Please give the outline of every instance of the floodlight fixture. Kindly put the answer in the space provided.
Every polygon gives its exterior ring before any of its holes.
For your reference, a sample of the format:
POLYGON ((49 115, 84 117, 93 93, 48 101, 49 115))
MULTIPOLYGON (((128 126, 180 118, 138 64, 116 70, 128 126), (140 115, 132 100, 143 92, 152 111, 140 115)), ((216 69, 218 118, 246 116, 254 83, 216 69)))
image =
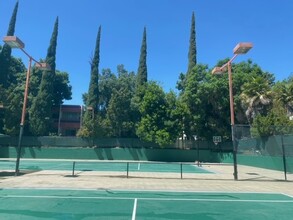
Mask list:
POLYGON ((244 42, 242 43, 238 43, 233 50, 233 53, 236 54, 246 54, 253 46, 253 44, 248 42, 244 42))
POLYGON ((5 36, 3 39, 4 42, 12 48, 17 48, 21 49, 25 47, 25 45, 18 37, 14 36, 5 36))

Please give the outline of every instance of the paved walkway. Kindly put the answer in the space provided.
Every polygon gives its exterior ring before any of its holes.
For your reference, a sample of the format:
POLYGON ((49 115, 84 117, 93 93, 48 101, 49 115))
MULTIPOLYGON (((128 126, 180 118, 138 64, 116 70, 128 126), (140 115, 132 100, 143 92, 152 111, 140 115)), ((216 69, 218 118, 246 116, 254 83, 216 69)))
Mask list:
POLYGON ((74 178, 69 171, 41 171, 29 173, 15 177, 12 171, 0 171, 0 188, 54 188, 87 189, 106 189, 141 190, 193 191, 218 192, 255 192, 278 193, 283 193, 293 197, 293 174, 287 174, 287 181, 284 181, 284 173, 282 172, 260 169, 244 166, 238 166, 239 180, 235 181, 233 178, 233 166, 203 165, 204 168, 214 172, 214 174, 187 174, 183 173, 183 180, 180 173, 157 173, 130 172, 128 179, 126 173, 118 172, 102 172, 88 171, 76 172, 74 178))

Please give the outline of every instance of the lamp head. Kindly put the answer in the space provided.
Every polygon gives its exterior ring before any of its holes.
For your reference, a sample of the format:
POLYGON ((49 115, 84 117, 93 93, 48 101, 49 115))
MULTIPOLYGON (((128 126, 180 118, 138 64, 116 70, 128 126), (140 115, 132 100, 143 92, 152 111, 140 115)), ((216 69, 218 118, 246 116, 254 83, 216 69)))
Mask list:
POLYGON ((17 48, 21 49, 25 47, 25 45, 20 39, 15 36, 5 36, 3 39, 3 41, 7 44, 12 48, 17 48))
POLYGON ((212 71, 212 73, 213 75, 222 74, 227 71, 227 67, 225 63, 225 65, 221 67, 215 67, 212 71))
POLYGON ((43 70, 51 70, 51 68, 49 64, 47 63, 41 63, 37 62, 35 66, 40 69, 43 70))
POLYGON ((244 42, 246 43, 238 43, 234 49, 233 48, 233 53, 236 54, 246 54, 253 46, 253 44, 248 42, 244 42))

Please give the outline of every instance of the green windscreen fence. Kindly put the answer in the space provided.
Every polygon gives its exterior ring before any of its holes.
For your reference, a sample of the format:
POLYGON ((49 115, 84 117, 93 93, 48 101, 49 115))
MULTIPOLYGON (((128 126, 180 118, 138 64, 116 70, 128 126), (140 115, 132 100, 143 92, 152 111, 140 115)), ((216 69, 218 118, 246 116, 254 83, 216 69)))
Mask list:
MULTIPOLYGON (((260 174, 256 172, 252 174, 266 176, 277 179, 287 179, 287 175, 293 174, 293 127, 279 126, 273 126, 258 128, 245 125, 235 125, 234 130, 235 145, 237 148, 237 165, 246 165, 248 166, 262 168, 263 170, 260 169, 259 172, 264 172, 260 174), (277 176, 277 172, 274 173, 274 171, 279 171, 283 172, 283 175, 279 177, 277 176)), ((241 169, 239 172, 239 176, 241 176, 241 169)))
MULTIPOLYGON (((39 159, 43 158, 54 159, 85 159, 108 160, 144 160, 176 162, 192 162, 196 161, 216 163, 220 163, 224 156, 229 157, 232 150, 232 142, 223 142, 216 144, 211 141, 213 140, 178 140, 173 144, 162 146, 158 146, 156 143, 144 142, 136 138, 96 138, 60 137, 55 136, 33 137, 24 136, 22 139, 21 148, 21 158, 34 158, 39 159)), ((18 141, 18 137, 3 136, 5 137, 0 137, 0 158, 15 158, 18 141)))

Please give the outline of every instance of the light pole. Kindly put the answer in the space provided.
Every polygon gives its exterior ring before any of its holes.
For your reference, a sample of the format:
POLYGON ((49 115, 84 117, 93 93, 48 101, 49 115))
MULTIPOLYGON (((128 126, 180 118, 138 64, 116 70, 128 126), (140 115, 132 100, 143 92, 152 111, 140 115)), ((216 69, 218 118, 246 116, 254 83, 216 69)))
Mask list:
POLYGON ((235 119, 234 118, 234 100, 233 95, 232 76, 232 70, 231 66, 233 61, 237 56, 241 54, 245 54, 253 47, 252 43, 246 43, 238 43, 234 49, 233 50, 234 55, 233 56, 230 60, 221 67, 216 67, 212 70, 212 74, 221 74, 227 71, 228 68, 229 88, 230 108, 231 129, 232 136, 233 150, 234 173, 234 179, 236 180, 238 179, 237 162, 237 148, 235 143, 234 132, 235 119))
POLYGON ((27 99, 28 95, 29 83, 30 74, 32 61, 36 63, 35 67, 45 70, 50 70, 50 66, 46 63, 41 63, 37 61, 31 56, 23 49, 25 45, 24 44, 20 39, 15 36, 5 36, 3 40, 4 42, 12 48, 16 48, 21 49, 24 53, 25 55, 29 57, 29 62, 27 71, 26 76, 26 80, 24 93, 24 97, 22 111, 20 126, 19 141, 18 140, 17 156, 15 172, 15 176, 18 176, 19 172, 19 165, 21 153, 21 144, 24 126, 26 111, 27 99))

